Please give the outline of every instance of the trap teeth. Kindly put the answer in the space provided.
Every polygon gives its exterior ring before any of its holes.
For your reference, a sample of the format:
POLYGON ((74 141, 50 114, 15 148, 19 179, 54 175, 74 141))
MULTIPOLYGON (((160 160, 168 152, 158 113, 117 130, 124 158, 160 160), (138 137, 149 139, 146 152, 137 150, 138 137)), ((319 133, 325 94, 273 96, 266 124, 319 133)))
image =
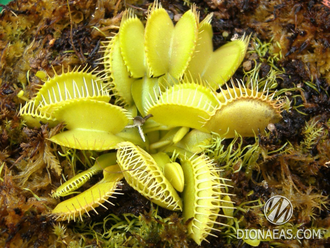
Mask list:
POLYGON ((142 149, 129 142, 123 142, 118 145, 117 156, 117 161, 123 173, 128 184, 148 199, 160 206, 175 211, 182 210, 182 202, 179 196, 169 181, 168 181, 152 156, 142 149))
POLYGON ((99 206, 102 206, 107 209, 107 207, 103 204, 106 202, 111 205, 114 204, 108 200, 109 197, 114 198, 113 195, 118 190, 117 187, 120 183, 120 181, 123 177, 123 175, 120 171, 118 165, 107 166, 103 171, 104 176, 102 180, 93 186, 82 193, 76 196, 64 201, 60 203, 53 209, 52 214, 56 220, 61 221, 67 220, 68 222, 72 220, 76 221, 79 217, 82 222, 84 214, 90 216, 88 212, 92 210, 97 214, 98 214, 95 208, 99 206))

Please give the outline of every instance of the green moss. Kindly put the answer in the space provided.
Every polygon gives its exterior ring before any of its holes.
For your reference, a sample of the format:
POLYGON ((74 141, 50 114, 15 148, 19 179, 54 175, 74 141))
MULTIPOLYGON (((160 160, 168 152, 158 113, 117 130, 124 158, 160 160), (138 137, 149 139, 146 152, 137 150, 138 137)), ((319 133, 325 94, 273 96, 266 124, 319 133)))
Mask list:
MULTIPOLYGON (((166 218, 159 216, 157 212, 157 208, 152 208, 150 212, 146 212, 137 216, 129 213, 119 216, 112 214, 106 216, 102 222, 94 223, 89 223, 85 222, 74 224, 74 230, 89 239, 93 240, 97 240, 98 244, 104 247, 173 247, 188 247, 187 234, 186 226, 184 224, 181 218, 175 213, 166 218)), ((83 246, 88 246, 88 240, 84 240, 83 246)))

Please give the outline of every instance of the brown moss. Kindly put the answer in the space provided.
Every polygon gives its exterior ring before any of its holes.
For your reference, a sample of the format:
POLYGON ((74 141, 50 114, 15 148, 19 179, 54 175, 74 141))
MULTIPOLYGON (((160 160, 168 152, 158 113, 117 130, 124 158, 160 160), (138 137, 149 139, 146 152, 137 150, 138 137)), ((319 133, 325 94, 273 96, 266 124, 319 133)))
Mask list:
MULTIPOLYGON (((330 38, 329 34, 330 26, 330 9, 317 1, 302 1, 298 2, 293 0, 279 1, 274 0, 272 1, 260 1, 251 12, 241 16, 242 21, 255 30, 263 39, 268 40, 272 39, 273 43, 279 43, 282 50, 283 55, 285 55, 285 59, 297 59, 303 62, 310 78, 319 78, 324 77, 329 80, 330 56, 329 44, 330 38)), ((279 49, 274 46, 274 53, 279 49)))
POLYGON ((8 168, 5 168, 5 174, 4 181, 0 183, 0 226, 3 231, 0 240, 0 245, 3 247, 29 247, 33 244, 37 247, 41 247, 46 242, 51 243, 55 236, 49 236, 49 230, 52 225, 52 221, 45 216, 48 211, 47 207, 50 203, 54 204, 53 200, 49 198, 41 198, 37 199, 28 191, 16 186, 8 172, 8 168))

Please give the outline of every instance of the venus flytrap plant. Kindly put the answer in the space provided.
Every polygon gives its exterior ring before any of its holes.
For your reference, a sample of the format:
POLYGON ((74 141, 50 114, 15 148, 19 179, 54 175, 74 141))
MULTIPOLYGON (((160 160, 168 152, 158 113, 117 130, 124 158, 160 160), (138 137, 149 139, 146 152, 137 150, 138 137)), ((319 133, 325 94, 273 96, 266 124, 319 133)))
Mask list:
POLYGON ((71 71, 57 75, 54 70, 55 76, 47 81, 45 83, 41 88, 36 95, 34 99, 39 104, 38 108, 39 108, 41 112, 47 113, 51 113, 60 106, 67 101, 72 99, 83 98, 106 102, 110 101, 109 90, 104 87, 103 83, 99 77, 91 72, 86 72, 88 66, 85 66, 81 71, 79 67, 75 68, 71 71))
POLYGON ((119 144, 119 147, 117 153, 117 161, 125 176, 126 181, 136 190, 156 204, 175 211, 182 210, 182 201, 173 187, 163 174, 153 158, 147 152, 140 148, 129 142, 124 142, 119 144))
POLYGON ((53 114, 57 120, 65 121, 67 130, 56 135, 50 138, 50 140, 60 145, 82 150, 105 150, 114 149, 118 143, 124 140, 114 134, 116 134, 123 130, 128 123, 129 118, 127 111, 120 107, 103 102, 85 99, 77 99, 68 102, 56 110, 53 114))
POLYGON ((203 121, 209 118, 214 110, 219 104, 214 92, 201 84, 195 83, 191 83, 186 79, 181 83, 173 86, 165 90, 165 92, 161 93, 159 97, 156 101, 148 102, 146 110, 146 113, 153 115, 153 120, 171 127, 182 126, 194 128, 203 131, 207 131, 207 129, 203 128, 203 121), (168 118, 169 115, 173 118, 168 118))
POLYGON ((112 91, 113 91, 115 98, 115 103, 128 106, 132 104, 133 101, 131 93, 131 86, 134 80, 134 79, 129 76, 129 72, 126 67, 123 59, 121 55, 120 46, 119 34, 117 34, 107 45, 105 48, 104 57, 103 56, 104 61, 105 73, 108 74, 111 81, 109 84, 112 91))
POLYGON ((264 130, 269 123, 277 123, 281 118, 280 112, 283 106, 286 102, 280 99, 273 100, 275 93, 269 94, 265 84, 264 91, 260 92, 256 89, 247 89, 244 84, 237 82, 238 86, 234 86, 232 81, 232 89, 226 84, 226 90, 221 89, 221 93, 217 93, 198 83, 188 83, 184 80, 182 84, 176 84, 161 93, 156 101, 148 102, 145 113, 153 115, 153 120, 170 127, 183 126, 197 129, 204 132, 215 132, 226 138, 233 138, 236 132, 246 137, 252 137, 261 130, 264 130))
POLYGON ((98 157, 94 165, 88 169, 78 174, 69 180, 65 182, 52 193, 52 197, 55 198, 63 197, 78 192, 73 192, 78 189, 83 185, 94 175, 99 172, 104 170, 110 164, 116 164, 116 154, 114 153, 108 153, 102 155, 98 157))
POLYGON ((191 128, 185 127, 181 127, 175 134, 172 140, 174 145, 175 144, 176 144, 181 141, 186 134, 189 133, 190 129, 191 128))
POLYGON ((200 78, 208 82, 209 86, 213 89, 217 89, 221 85, 228 81, 243 61, 249 42, 251 36, 244 36, 240 39, 236 39, 213 51, 213 45, 212 41, 213 33, 211 24, 212 14, 210 14, 199 24, 198 33, 198 38, 196 48, 186 71, 190 75, 195 79, 200 78))
POLYGON ((175 26, 169 16, 166 10, 162 8, 160 4, 156 1, 151 8, 148 15, 148 19, 145 30, 145 51, 150 73, 153 77, 158 77, 168 73, 175 78, 181 78, 187 67, 190 61, 197 42, 198 32, 198 25, 199 17, 196 11, 195 5, 182 16, 175 26))
POLYGON ((158 94, 154 92, 159 88, 159 80, 156 78, 143 77, 142 79, 139 79, 135 81, 132 85, 131 90, 132 97, 134 101, 134 103, 141 114, 143 116, 149 115, 148 114, 145 109, 148 102, 149 101, 153 101, 158 94))
POLYGON ((263 92, 258 92, 258 89, 246 89, 243 83, 237 82, 238 87, 234 86, 233 81, 231 90, 227 84, 227 90, 221 89, 221 93, 219 93, 217 97, 221 103, 219 107, 214 110, 209 119, 204 122, 203 127, 212 132, 215 132, 226 138, 231 138, 235 136, 235 131, 245 137, 252 137, 261 130, 264 130, 269 123, 277 123, 281 118, 280 112, 281 114, 282 107, 285 102, 279 99, 273 100, 274 93, 270 94, 266 88, 266 84, 263 92))
POLYGON ((129 73, 132 78, 139 78, 144 77, 147 71, 146 66, 146 61, 144 47, 144 26, 140 19, 137 18, 132 9, 128 9, 123 16, 119 32, 119 44, 122 57, 125 64, 129 73))
POLYGON ((164 170, 164 174, 167 179, 169 180, 172 185, 178 192, 182 192, 184 188, 185 179, 182 167, 179 163, 175 162, 172 162, 165 164, 164 170))
POLYGON ((221 206, 222 198, 227 194, 221 191, 225 185, 220 181, 218 171, 207 156, 203 155, 199 156, 194 155, 188 158, 181 159, 181 162, 186 180, 187 181, 184 189, 183 196, 184 207, 183 212, 183 216, 185 220, 191 219, 188 225, 188 232, 197 244, 200 245, 203 240, 205 240, 212 230, 218 230, 213 228, 214 224, 223 224, 216 221, 217 217, 224 215, 219 214, 221 206))
POLYGON ((92 72, 87 72, 88 68, 85 66, 81 71, 79 66, 71 71, 64 73, 62 68, 62 74, 58 76, 54 70, 55 75, 53 78, 49 78, 39 90, 35 97, 32 99, 24 106, 20 110, 20 115, 30 127, 40 127, 41 123, 48 123, 52 126, 58 125, 59 121, 53 116, 53 112, 63 104, 73 99, 81 98, 107 102, 110 100, 109 91, 102 82, 100 77, 92 72))
POLYGON ((108 208, 102 203, 107 202, 108 204, 115 205, 107 199, 109 198, 116 198, 113 194, 121 194, 118 192, 118 187, 121 183, 120 181, 123 177, 123 176, 118 165, 110 165, 103 170, 104 178, 99 182, 87 190, 80 194, 67 200, 60 203, 53 209, 52 214, 57 220, 66 220, 68 221, 73 220, 75 221, 78 216, 83 221, 82 215, 86 214, 90 216, 88 212, 92 210, 97 213, 95 207, 101 206, 108 210, 108 208))
POLYGON ((20 112, 19 113, 22 118, 28 126, 33 127, 40 127, 42 122, 43 123, 48 123, 50 127, 54 127, 55 126, 59 123, 53 116, 48 113, 41 113, 40 109, 38 108, 36 103, 35 100, 30 100, 30 101, 26 103, 23 107, 20 108, 20 112))
POLYGON ((177 140, 182 133, 182 128, 188 129, 182 134, 185 134, 187 130, 189 133, 189 128, 185 127, 174 127, 168 130, 161 131, 158 138, 155 142, 150 143, 150 147, 148 147, 152 150, 159 150, 164 149, 164 147, 173 145, 177 143, 178 142, 177 140))
POLYGON ((156 162, 158 166, 161 170, 166 178, 178 192, 182 192, 184 187, 184 177, 182 168, 180 164, 176 162, 173 161, 166 153, 162 152, 159 152, 155 154, 151 154, 151 155, 156 162))
POLYGON ((118 33, 109 41, 104 43, 102 47, 103 56, 100 63, 104 65, 103 75, 88 73, 86 67, 81 71, 77 69, 61 75, 56 75, 45 83, 34 98, 21 109, 21 115, 28 125, 34 127, 40 126, 40 122, 54 125, 62 121, 66 125, 64 130, 49 139, 55 143, 75 149, 99 151, 108 150, 117 150, 110 154, 102 155, 94 166, 70 179, 55 191, 53 197, 66 196, 76 190, 97 172, 103 170, 104 176, 102 181, 78 195, 62 202, 51 213, 59 220, 83 219, 82 215, 100 206, 107 208, 103 203, 113 204, 106 198, 112 197, 121 179, 125 177, 126 182, 152 202, 162 207, 175 211, 183 211, 183 217, 187 221, 189 235, 199 246, 215 230, 220 229, 214 224, 222 224, 217 221, 222 207, 225 216, 232 217, 232 204, 228 191, 229 186, 220 175, 220 171, 210 157, 226 160, 229 167, 233 161, 243 160, 241 142, 236 156, 232 152, 230 145, 226 154, 221 145, 214 145, 214 132, 221 139, 238 137, 237 133, 244 137, 251 137, 263 131, 267 125, 280 120, 284 101, 275 97, 275 93, 270 93, 266 82, 262 91, 255 85, 249 88, 240 82, 222 87, 234 73, 242 61, 251 36, 243 36, 213 51, 212 39, 211 14, 199 23, 199 14, 194 6, 184 14, 178 22, 174 25, 166 10, 156 1, 149 9, 146 28, 130 9, 124 13, 118 33), (183 201, 178 193, 182 192, 183 201))
POLYGON ((202 153, 211 142, 212 140, 212 134, 200 131, 196 129, 193 129, 181 140, 176 144, 176 146, 184 149, 194 154, 202 153))

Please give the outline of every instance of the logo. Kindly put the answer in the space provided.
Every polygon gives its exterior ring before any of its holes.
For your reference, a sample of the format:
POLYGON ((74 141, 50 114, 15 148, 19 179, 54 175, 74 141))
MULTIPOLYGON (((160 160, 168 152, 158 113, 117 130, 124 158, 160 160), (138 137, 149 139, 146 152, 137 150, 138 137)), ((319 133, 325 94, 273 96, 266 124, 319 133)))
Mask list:
MULTIPOLYGON (((236 229, 237 239, 242 239, 246 243, 253 246, 258 246, 261 241, 278 240, 292 240, 296 239, 300 240, 315 239, 323 239, 329 236, 329 233, 326 228, 313 228, 309 229, 303 228, 294 229, 286 227, 271 227, 268 229, 253 229, 255 228, 247 229, 236 229)), ((290 201, 284 196, 277 195, 270 198, 266 203, 264 207, 264 214, 268 221, 273 224, 278 225, 284 224, 288 222, 292 216, 293 212, 293 207, 290 201)))
POLYGON ((284 224, 289 221, 292 216, 293 212, 293 207, 291 203, 286 197, 277 195, 272 197, 266 202, 266 203, 264 207, 264 212, 265 216, 269 222, 276 225, 280 225, 284 224))

